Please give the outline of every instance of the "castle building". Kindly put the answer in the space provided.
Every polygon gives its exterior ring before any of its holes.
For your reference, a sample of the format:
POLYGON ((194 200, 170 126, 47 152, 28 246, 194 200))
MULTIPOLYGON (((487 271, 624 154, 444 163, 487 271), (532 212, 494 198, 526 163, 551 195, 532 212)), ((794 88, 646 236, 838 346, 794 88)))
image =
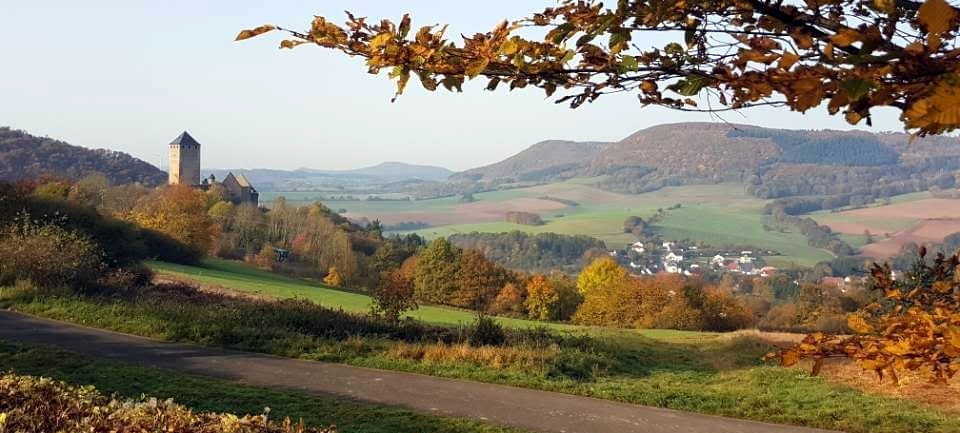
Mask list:
POLYGON ((192 186, 200 186, 201 180, 200 144, 187 132, 185 131, 169 143, 169 170, 168 183, 172 185, 181 184, 192 186))
POLYGON ((200 152, 201 144, 185 131, 169 143, 169 169, 168 184, 173 185, 189 185, 206 191, 216 184, 221 186, 227 199, 236 205, 247 203, 258 205, 259 195, 257 191, 242 174, 237 176, 232 173, 228 173, 224 180, 218 183, 214 175, 201 179, 200 152))

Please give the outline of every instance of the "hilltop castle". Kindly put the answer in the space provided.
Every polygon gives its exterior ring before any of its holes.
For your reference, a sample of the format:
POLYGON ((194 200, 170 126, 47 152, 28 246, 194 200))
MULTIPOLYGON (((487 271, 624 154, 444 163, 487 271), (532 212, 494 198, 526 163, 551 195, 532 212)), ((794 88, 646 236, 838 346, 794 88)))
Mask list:
POLYGON ((227 199, 237 205, 244 203, 250 203, 254 205, 258 205, 259 194, 249 181, 242 175, 236 176, 232 173, 228 173, 224 180, 218 183, 215 176, 211 174, 208 178, 201 178, 200 151, 201 144, 185 131, 169 143, 169 171, 168 184, 173 185, 183 184, 206 190, 215 184, 223 187, 227 199))

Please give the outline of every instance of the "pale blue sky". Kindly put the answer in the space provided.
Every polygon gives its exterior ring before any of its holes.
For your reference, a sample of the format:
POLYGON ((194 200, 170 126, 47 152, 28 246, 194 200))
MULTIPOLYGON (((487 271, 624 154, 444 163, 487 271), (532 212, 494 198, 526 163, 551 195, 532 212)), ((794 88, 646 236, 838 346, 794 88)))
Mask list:
MULTIPOLYGON (((394 84, 384 77, 367 75, 362 61, 315 47, 278 51, 279 34, 269 34, 241 44, 232 41, 238 30, 266 23, 302 29, 316 13, 341 21, 345 8, 363 16, 397 18, 411 11, 415 24, 450 23, 452 36, 490 30, 500 19, 519 17, 553 4, 551 0, 428 1, 300 0, 248 1, 147 0, 7 1, 0 9, 0 124, 86 146, 123 150, 157 165, 166 152, 166 143, 186 128, 204 145, 204 167, 257 168, 350 168, 392 160, 462 169, 497 161, 543 139, 618 140, 643 127, 679 121, 713 121, 709 116, 639 106, 633 96, 610 96, 574 111, 545 100, 540 91, 528 90, 516 94, 481 92, 477 82, 465 94, 428 93, 413 82, 404 96, 391 105, 394 84)), ((844 120, 820 112, 804 114, 762 109, 724 115, 728 121, 776 127, 849 129, 844 120)), ((877 113, 874 130, 900 130, 895 112, 877 113)))

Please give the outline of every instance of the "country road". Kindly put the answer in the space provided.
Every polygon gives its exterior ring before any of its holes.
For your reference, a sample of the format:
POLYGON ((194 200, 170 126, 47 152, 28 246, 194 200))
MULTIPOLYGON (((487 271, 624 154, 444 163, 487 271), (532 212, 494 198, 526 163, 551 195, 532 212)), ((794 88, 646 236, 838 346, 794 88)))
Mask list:
POLYGON ((333 394, 363 401, 408 408, 420 412, 467 418, 534 431, 557 433, 813 433, 826 431, 732 419, 642 406, 577 396, 505 386, 293 359, 164 342, 34 317, 7 311, 0 311, 0 340, 50 346, 90 356, 173 370, 184 373, 219 378, 257 386, 286 388, 321 394, 333 394))

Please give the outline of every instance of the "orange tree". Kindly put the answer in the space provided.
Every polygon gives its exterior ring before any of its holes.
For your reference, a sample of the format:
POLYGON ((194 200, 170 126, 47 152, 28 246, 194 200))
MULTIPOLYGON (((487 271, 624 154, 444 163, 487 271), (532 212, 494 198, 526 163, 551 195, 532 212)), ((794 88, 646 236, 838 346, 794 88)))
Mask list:
MULTIPOLYGON (((446 26, 425 26, 415 30, 408 14, 397 23, 388 20, 372 21, 348 13, 345 25, 338 25, 324 17, 315 17, 305 31, 284 30, 291 36, 279 44, 283 49, 311 43, 365 59, 369 73, 385 71, 397 82, 397 94, 402 93, 413 76, 428 90, 459 90, 466 79, 486 78, 487 89, 536 87, 574 108, 613 92, 635 92, 641 102, 683 110, 716 111, 774 104, 803 112, 826 101, 830 114, 842 113, 850 123, 869 122, 871 108, 885 106, 899 109, 905 128, 921 135, 955 130, 960 123, 960 79, 956 39, 960 15, 946 0, 810 0, 789 2, 766 0, 619 0, 608 6, 596 1, 561 0, 556 6, 511 22, 503 21, 491 31, 463 37, 461 44, 446 39, 446 26), (671 42, 653 48, 642 47, 644 33, 659 33, 671 42), (530 27, 546 32, 543 38, 526 38, 530 27), (700 107, 691 97, 701 95, 700 107)), ((270 24, 238 33, 238 41, 280 28, 270 24)))
MULTIPOLYGON (((680 110, 717 111, 772 105, 802 112, 826 103, 830 114, 842 114, 849 123, 870 122, 874 107, 891 107, 899 111, 904 128, 920 136, 954 131, 960 124, 960 50, 956 46, 960 13, 945 0, 809 0, 788 2, 768 0, 619 0, 608 5, 590 0, 561 0, 557 5, 518 20, 502 22, 488 32, 463 37, 462 43, 447 40, 444 25, 415 28, 407 14, 397 24, 389 20, 371 21, 348 13, 345 25, 338 25, 322 16, 315 17, 306 30, 298 31, 265 25, 238 33, 237 41, 281 29, 291 36, 280 43, 281 49, 313 44, 365 59, 369 73, 388 72, 400 95, 413 77, 427 90, 461 91, 465 80, 484 78, 488 90, 534 87, 575 108, 609 93, 633 92, 643 105, 658 105, 680 110), (643 34, 658 33, 670 42, 647 49, 643 34), (546 33, 542 38, 529 38, 531 28, 546 33)), ((839 355, 857 358, 863 367, 888 374, 899 368, 926 369, 939 381, 955 374, 960 348, 960 319, 957 315, 958 290, 952 276, 955 257, 916 275, 925 279, 897 283, 879 278, 878 285, 887 295, 887 307, 873 310, 875 325, 858 315, 851 319, 850 327, 865 334, 846 339, 815 333, 796 348, 777 354, 787 365, 805 356, 816 359, 816 369, 824 357, 839 355)))
POLYGON ((874 265, 872 273, 875 289, 884 293, 881 301, 869 305, 861 311, 848 317, 848 327, 856 334, 851 336, 839 336, 822 333, 809 334, 798 346, 766 355, 780 360, 784 365, 792 365, 804 358, 814 359, 813 373, 818 373, 824 359, 834 357, 851 357, 865 370, 875 371, 879 378, 890 377, 894 382, 898 381, 898 370, 919 370, 929 375, 933 381, 943 383, 960 371, 960 276, 956 272, 960 260, 956 254, 950 257, 938 254, 932 264, 925 260, 925 249, 921 248, 920 258, 903 280, 893 280, 890 265, 874 265))

